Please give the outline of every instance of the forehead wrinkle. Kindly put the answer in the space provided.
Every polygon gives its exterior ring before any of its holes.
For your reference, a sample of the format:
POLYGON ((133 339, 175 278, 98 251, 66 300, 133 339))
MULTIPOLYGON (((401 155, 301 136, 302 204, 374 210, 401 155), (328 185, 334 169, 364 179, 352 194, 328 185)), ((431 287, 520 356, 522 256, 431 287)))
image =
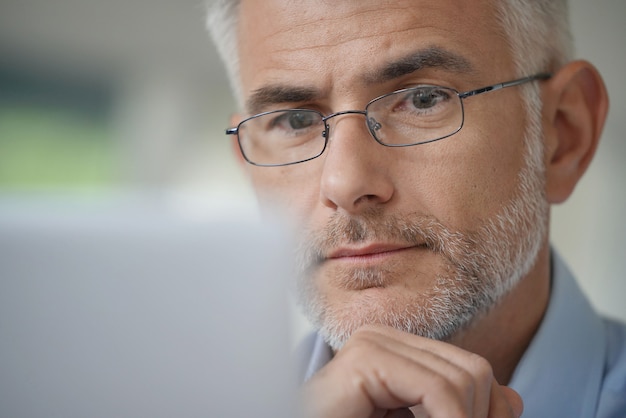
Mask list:
MULTIPOLYGON (((393 33, 400 33, 413 30, 414 28, 392 31, 383 30, 378 33, 372 33, 364 34, 362 29, 363 25, 367 26, 368 21, 374 22, 379 21, 382 17, 379 9, 380 5, 376 5, 371 8, 344 14, 344 15, 335 14, 331 16, 325 16, 317 20, 306 22, 293 22, 285 27, 285 29, 268 34, 267 38, 270 39, 280 35, 285 36, 292 41, 285 44, 295 46, 276 49, 276 53, 290 53, 300 51, 304 49, 313 50, 321 48, 334 47, 354 41, 372 38, 393 33), (371 14, 371 17, 365 18, 365 22, 360 24, 358 30, 352 31, 348 33, 341 31, 325 31, 323 35, 312 39, 313 43, 306 45, 299 45, 292 40, 302 38, 302 33, 306 33, 306 28, 312 27, 314 28, 329 24, 334 27, 346 28, 346 21, 353 21, 361 20, 361 16, 366 16, 371 14), (337 39, 331 43, 328 37, 329 34, 337 39)), ((388 7, 385 8, 385 12, 390 13, 398 10, 405 11, 411 7, 388 7)), ((311 41, 310 35, 307 35, 305 39, 311 41)))
POLYGON ((407 28, 407 29, 391 31, 385 31, 380 33, 364 34, 355 34, 354 37, 341 39, 333 43, 327 42, 322 44, 312 45, 308 45, 305 47, 297 45, 292 47, 288 47, 276 49, 276 53, 280 54, 284 53, 289 54, 296 52, 301 52, 304 50, 314 50, 340 46, 355 41, 360 41, 372 38, 377 38, 383 35, 400 34, 406 32, 410 32, 415 30, 415 28, 407 28))

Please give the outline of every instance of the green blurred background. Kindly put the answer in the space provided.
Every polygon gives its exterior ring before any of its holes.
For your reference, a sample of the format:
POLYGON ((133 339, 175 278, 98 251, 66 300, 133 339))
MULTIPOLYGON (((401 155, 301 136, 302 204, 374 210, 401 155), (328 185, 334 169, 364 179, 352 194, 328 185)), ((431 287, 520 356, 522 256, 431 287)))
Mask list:
POLYGON ((0 170, 0 187, 10 190, 21 190, 66 187, 86 190, 118 184, 121 179, 116 174, 119 169, 110 121, 113 96, 109 86, 74 82, 58 79, 46 80, 44 74, 27 75, 11 68, 6 63, 0 74, 0 170))
POLYGON ((252 201, 246 184, 230 156, 230 141, 222 133, 234 108, 227 81, 204 26, 205 3, 200 0, 167 1, 163 0, 0 0, 0 197, 15 199, 111 199, 147 193, 165 200, 194 200, 193 206, 210 206, 225 199, 252 201))

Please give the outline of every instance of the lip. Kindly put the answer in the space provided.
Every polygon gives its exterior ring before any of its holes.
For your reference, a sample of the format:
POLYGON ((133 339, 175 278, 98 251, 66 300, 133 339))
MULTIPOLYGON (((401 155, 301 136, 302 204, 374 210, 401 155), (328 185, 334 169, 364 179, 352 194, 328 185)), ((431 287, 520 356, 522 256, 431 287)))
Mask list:
POLYGON ((329 259, 364 259, 384 256, 387 255, 391 255, 406 250, 420 247, 420 245, 408 244, 368 244, 368 245, 356 247, 341 247, 334 250, 326 257, 329 259))

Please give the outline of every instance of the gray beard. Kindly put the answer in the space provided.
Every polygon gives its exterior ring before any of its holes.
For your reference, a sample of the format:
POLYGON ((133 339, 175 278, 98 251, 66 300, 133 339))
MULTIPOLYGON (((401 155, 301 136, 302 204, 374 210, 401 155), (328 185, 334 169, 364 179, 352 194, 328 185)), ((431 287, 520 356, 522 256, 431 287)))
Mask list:
MULTIPOLYGON (((469 325, 474 319, 487 312, 499 302, 532 268, 547 232, 548 220, 548 205, 543 193, 545 180, 540 147, 532 151, 533 144, 527 141, 528 149, 525 166, 519 174, 519 185, 512 199, 494 216, 488 219, 474 231, 462 231, 449 229, 435 218, 415 213, 400 217, 384 216, 374 209, 355 218, 336 213, 322 231, 307 233, 298 250, 298 271, 296 287, 298 302, 307 317, 334 350, 340 349, 354 331, 364 324, 378 323, 421 336, 445 341, 469 325), (373 241, 403 243, 423 246, 443 259, 445 268, 429 291, 418 295, 407 295, 404 307, 392 302, 383 307, 370 300, 353 306, 332 306, 315 284, 315 273, 324 253, 338 245, 373 241)), ((388 275, 395 275, 394 269, 369 268, 340 271, 338 281, 348 286, 352 284, 373 286, 383 283, 388 275)))

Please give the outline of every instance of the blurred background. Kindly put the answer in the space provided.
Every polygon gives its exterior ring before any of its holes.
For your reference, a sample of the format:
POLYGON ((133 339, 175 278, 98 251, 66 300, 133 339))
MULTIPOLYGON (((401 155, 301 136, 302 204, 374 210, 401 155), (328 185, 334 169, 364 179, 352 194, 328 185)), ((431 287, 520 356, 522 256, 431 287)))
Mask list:
MULTIPOLYGON (((0 0, 0 211, 44 210, 57 211, 72 207, 106 206, 120 201, 141 200, 199 217, 233 205, 254 211, 255 203, 248 185, 231 156, 229 139, 222 133, 235 106, 224 71, 204 27, 205 3, 201 0, 0 0)), ((626 86, 623 75, 626 64, 626 3, 622 0, 571 0, 571 15, 578 56, 593 61, 604 75, 610 93, 612 106, 602 142, 594 163, 569 202, 554 209, 553 242, 570 264, 596 307, 605 314, 626 319, 626 223, 622 217, 626 212, 626 142, 622 136, 626 129, 626 86)))

